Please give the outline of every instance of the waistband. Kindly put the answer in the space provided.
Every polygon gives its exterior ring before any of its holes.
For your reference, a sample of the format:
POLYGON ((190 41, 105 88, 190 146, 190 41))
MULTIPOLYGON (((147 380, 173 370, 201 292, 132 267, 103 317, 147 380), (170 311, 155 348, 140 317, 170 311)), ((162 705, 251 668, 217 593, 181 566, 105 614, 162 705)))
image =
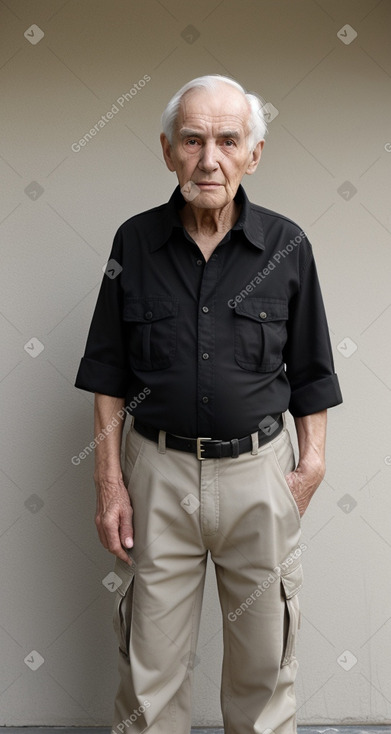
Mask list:
MULTIPOLYGON (((253 447, 253 440, 252 435, 239 438, 234 438, 230 440, 218 440, 205 437, 189 438, 167 433, 165 435, 165 447, 177 450, 192 453, 196 455, 197 459, 201 461, 207 459, 224 458, 228 457, 237 458, 240 454, 252 451, 253 447)), ((260 421, 258 435, 258 446, 262 446, 278 436, 284 426, 282 414, 268 416, 260 421)), ((146 426, 135 419, 133 426, 136 431, 146 438, 157 443, 159 442, 159 437, 160 431, 150 426, 146 426)))

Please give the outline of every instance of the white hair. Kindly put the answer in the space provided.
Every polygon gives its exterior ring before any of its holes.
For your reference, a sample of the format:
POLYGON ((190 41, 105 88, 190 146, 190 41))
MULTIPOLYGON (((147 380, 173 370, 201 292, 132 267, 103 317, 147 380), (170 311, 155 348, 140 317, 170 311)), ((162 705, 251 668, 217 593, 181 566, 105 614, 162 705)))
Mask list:
POLYGON ((250 113, 249 118, 248 147, 251 152, 254 149, 258 142, 264 139, 267 130, 267 126, 264 113, 264 102, 261 97, 253 93, 249 93, 237 82, 231 78, 215 74, 217 75, 207 75, 196 78, 192 80, 180 88, 169 101, 162 115, 161 119, 162 129, 171 146, 173 142, 175 124, 179 111, 182 99, 185 94, 191 90, 196 89, 205 89, 210 91, 214 91, 222 84, 226 84, 230 85, 242 93, 248 104, 250 113))

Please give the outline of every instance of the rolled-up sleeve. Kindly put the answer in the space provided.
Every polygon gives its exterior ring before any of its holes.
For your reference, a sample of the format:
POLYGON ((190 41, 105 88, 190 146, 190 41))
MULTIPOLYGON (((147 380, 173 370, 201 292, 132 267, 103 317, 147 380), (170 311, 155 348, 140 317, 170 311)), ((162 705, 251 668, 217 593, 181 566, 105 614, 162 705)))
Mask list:
POLYGON ((84 355, 81 360, 74 386, 88 391, 100 393, 116 397, 125 397, 126 392, 127 376, 126 362, 124 350, 124 337, 123 333, 121 273, 122 269, 122 237, 119 229, 115 236, 108 263, 100 288, 87 339, 84 355))
POLYGON ((291 388, 289 410, 294 417, 301 417, 318 412, 342 403, 342 397, 338 379, 335 371, 327 321, 315 263, 311 246, 307 240, 306 255, 300 278, 300 290, 293 298, 290 307, 288 326, 288 338, 284 352, 284 358, 286 365, 286 372, 291 388))

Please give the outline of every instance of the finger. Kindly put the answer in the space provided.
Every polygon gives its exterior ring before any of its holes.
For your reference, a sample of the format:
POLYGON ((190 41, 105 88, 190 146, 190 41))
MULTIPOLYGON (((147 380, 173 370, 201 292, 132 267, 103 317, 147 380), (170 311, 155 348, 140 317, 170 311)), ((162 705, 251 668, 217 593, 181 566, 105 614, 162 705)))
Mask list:
POLYGON ((288 485, 291 490, 296 486, 297 480, 297 476, 295 473, 295 471, 293 471, 291 472, 285 476, 285 479, 288 485))
POLYGON ((130 507, 127 511, 123 513, 120 519, 120 537, 122 545, 126 548, 130 548, 133 547, 133 533, 132 514, 132 510, 130 507))
POLYGON ((116 551, 112 551, 113 554, 128 564, 128 565, 132 566, 133 561, 132 560, 121 546, 120 545, 116 551))
POLYGON ((107 548, 111 553, 120 558, 131 565, 132 561, 128 556, 125 549, 122 546, 119 532, 119 528, 116 522, 115 526, 112 524, 106 525, 105 530, 107 541, 107 548))
POLYGON ((300 480, 296 472, 294 471, 285 476, 285 478, 294 500, 299 509, 300 515, 302 514, 300 510, 301 496, 301 491, 300 480))
POLYGON ((100 542, 107 551, 108 549, 108 543, 105 531, 101 523, 100 517, 96 515, 95 522, 100 542))

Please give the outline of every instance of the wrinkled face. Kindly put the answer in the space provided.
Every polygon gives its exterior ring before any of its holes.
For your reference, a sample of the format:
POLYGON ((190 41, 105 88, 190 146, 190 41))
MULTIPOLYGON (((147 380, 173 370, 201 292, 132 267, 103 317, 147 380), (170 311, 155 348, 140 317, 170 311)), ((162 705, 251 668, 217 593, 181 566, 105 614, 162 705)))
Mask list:
POLYGON ((162 132, 161 139, 165 161, 170 171, 175 171, 184 197, 194 206, 209 209, 219 209, 231 202, 244 175, 253 173, 258 165, 264 141, 259 142, 253 151, 249 152, 248 139, 250 120, 250 111, 246 100, 240 92, 226 84, 222 84, 215 91, 193 89, 184 95, 176 122, 172 146, 162 132))

